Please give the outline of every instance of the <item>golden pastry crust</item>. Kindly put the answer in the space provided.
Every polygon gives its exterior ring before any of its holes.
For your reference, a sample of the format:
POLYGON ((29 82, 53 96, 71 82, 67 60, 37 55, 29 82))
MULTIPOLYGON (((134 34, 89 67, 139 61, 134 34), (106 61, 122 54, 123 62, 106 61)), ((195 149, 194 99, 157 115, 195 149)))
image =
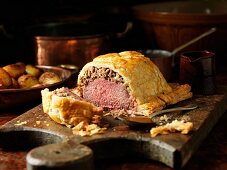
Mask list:
POLYGON ((164 101, 167 105, 174 104, 175 104, 180 101, 185 100, 192 97, 193 95, 191 91, 191 86, 187 84, 183 84, 185 85, 177 85, 174 89, 173 87, 173 91, 167 94, 159 94, 158 97, 164 101))
MULTIPOLYGON (((103 112, 102 108, 94 106, 94 105, 85 101, 76 99, 70 96, 59 96, 54 93, 54 91, 50 91, 47 88, 41 91, 42 99, 43 111, 49 115, 51 119, 58 123, 63 124, 67 126, 75 126, 81 122, 90 123, 94 115, 101 115, 103 112)), ((57 91, 61 91, 63 89, 56 89, 57 91)))
POLYGON ((191 98, 193 95, 191 91, 191 86, 187 85, 189 84, 179 85, 179 84, 174 87, 173 88, 172 92, 166 94, 162 93, 158 94, 160 95, 155 96, 147 103, 140 105, 137 106, 137 112, 139 112, 143 115, 148 116, 157 111, 159 111, 166 107, 168 105, 175 104, 183 100, 185 100, 191 98))
POLYGON ((148 116, 157 111, 159 111, 166 107, 166 103, 157 96, 154 96, 149 102, 144 104, 140 105, 137 106, 137 112, 138 112, 143 115, 146 116, 148 116))
POLYGON ((103 55, 96 57, 93 61, 88 63, 83 67, 78 76, 78 86, 82 85, 82 80, 84 75, 86 71, 92 67, 101 68, 108 68, 114 71, 123 77, 125 83, 129 88, 130 94, 135 98, 138 105, 142 104, 147 103, 152 100, 154 96, 156 96, 161 93, 166 94, 172 92, 172 89, 166 81, 161 73, 158 68, 151 60, 140 53, 135 51, 126 51, 119 53, 112 53, 103 55))

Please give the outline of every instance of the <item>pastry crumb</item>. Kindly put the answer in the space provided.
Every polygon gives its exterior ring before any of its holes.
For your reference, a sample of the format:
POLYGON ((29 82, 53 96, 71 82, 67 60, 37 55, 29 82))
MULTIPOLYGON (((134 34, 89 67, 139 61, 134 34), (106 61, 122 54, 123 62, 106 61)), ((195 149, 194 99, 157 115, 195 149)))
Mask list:
POLYGON ((160 117, 161 122, 162 121, 166 121, 167 123, 168 119, 167 115, 164 115, 160 117))
POLYGON ((83 136, 91 136, 97 134, 104 133, 104 131, 108 128, 102 128, 100 127, 96 124, 89 124, 82 121, 82 122, 79 123, 79 124, 72 128, 72 130, 73 134, 83 136))
POLYGON ((168 123, 164 125, 152 128, 150 131, 151 137, 154 137, 160 134, 167 134, 171 133, 180 132, 183 134, 188 134, 190 130, 191 131, 193 127, 193 123, 191 122, 184 122, 183 120, 179 121, 180 120, 175 120, 170 123, 168 123))
POLYGON ((26 122, 28 121, 22 121, 24 122, 16 121, 19 122, 14 125, 20 126, 28 123, 26 122))

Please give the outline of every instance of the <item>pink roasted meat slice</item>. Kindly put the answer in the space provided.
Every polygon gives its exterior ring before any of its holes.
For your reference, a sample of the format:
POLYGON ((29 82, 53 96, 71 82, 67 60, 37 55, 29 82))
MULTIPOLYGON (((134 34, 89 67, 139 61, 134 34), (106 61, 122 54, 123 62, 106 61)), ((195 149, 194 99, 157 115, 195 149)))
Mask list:
POLYGON ((134 101, 127 90, 126 86, 119 82, 110 81, 102 78, 100 79, 94 79, 96 80, 90 82, 84 87, 83 94, 83 98, 97 106, 102 107, 106 109, 120 109, 129 110, 134 108, 134 101))

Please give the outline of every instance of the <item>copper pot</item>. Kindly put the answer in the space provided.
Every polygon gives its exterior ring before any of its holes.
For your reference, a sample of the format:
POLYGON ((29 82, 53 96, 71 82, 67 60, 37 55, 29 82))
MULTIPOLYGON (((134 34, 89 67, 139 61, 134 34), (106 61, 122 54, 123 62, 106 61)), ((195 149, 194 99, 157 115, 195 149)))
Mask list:
POLYGON ((107 53, 111 48, 113 39, 117 39, 125 36, 127 32, 131 29, 132 25, 131 23, 126 24, 126 29, 122 32, 115 33, 113 32, 109 32, 105 30, 103 25, 96 24, 90 25, 92 24, 76 23, 50 23, 38 26, 33 27, 33 34, 36 36, 33 36, 34 48, 34 52, 36 64, 41 65, 50 65, 71 64, 75 65, 81 68, 88 62, 97 56, 101 54, 107 53))

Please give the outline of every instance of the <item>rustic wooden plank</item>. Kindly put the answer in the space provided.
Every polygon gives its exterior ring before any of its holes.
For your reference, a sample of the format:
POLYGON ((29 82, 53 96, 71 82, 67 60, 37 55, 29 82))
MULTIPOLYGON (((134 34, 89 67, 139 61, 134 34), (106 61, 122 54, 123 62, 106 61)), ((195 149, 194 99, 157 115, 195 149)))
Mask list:
MULTIPOLYGON (((127 130, 112 130, 123 123, 115 120, 108 120, 111 125, 109 129, 104 134, 96 135, 89 137, 81 137, 73 135, 72 130, 53 121, 42 111, 42 106, 40 105, 26 112, 2 126, 0 130, 0 147, 22 148, 29 145, 31 149, 36 148, 31 151, 34 154, 47 145, 51 144, 55 147, 59 145, 65 145, 65 142, 69 144, 72 143, 72 147, 76 148, 75 144, 81 146, 79 150, 75 149, 79 154, 82 148, 90 147, 95 160, 103 159, 124 158, 128 158, 131 156, 139 156, 148 159, 156 160, 174 168, 180 168, 184 166, 219 119, 226 109, 227 97, 222 94, 218 95, 200 96, 196 96, 189 100, 177 104, 182 105, 192 103, 197 103, 200 107, 192 111, 184 112, 175 112, 168 115, 169 121, 176 119, 182 119, 193 122, 194 128, 192 132, 188 135, 183 135, 179 133, 175 133, 167 135, 162 135, 152 138, 149 133, 150 127, 144 128, 130 128, 127 130), (23 135, 24 140, 21 142, 14 142, 23 135)), ((82 155, 76 161, 85 161, 85 165, 88 159, 83 160, 82 155)), ((33 166, 32 161, 27 160, 31 170, 33 166)), ((156 123, 160 123, 159 119, 155 118, 156 123)), ((55 160, 52 160, 53 166, 58 164, 54 164, 55 160)), ((67 166, 67 162, 61 166, 67 166)), ((92 164, 90 158, 88 163, 92 164)))

